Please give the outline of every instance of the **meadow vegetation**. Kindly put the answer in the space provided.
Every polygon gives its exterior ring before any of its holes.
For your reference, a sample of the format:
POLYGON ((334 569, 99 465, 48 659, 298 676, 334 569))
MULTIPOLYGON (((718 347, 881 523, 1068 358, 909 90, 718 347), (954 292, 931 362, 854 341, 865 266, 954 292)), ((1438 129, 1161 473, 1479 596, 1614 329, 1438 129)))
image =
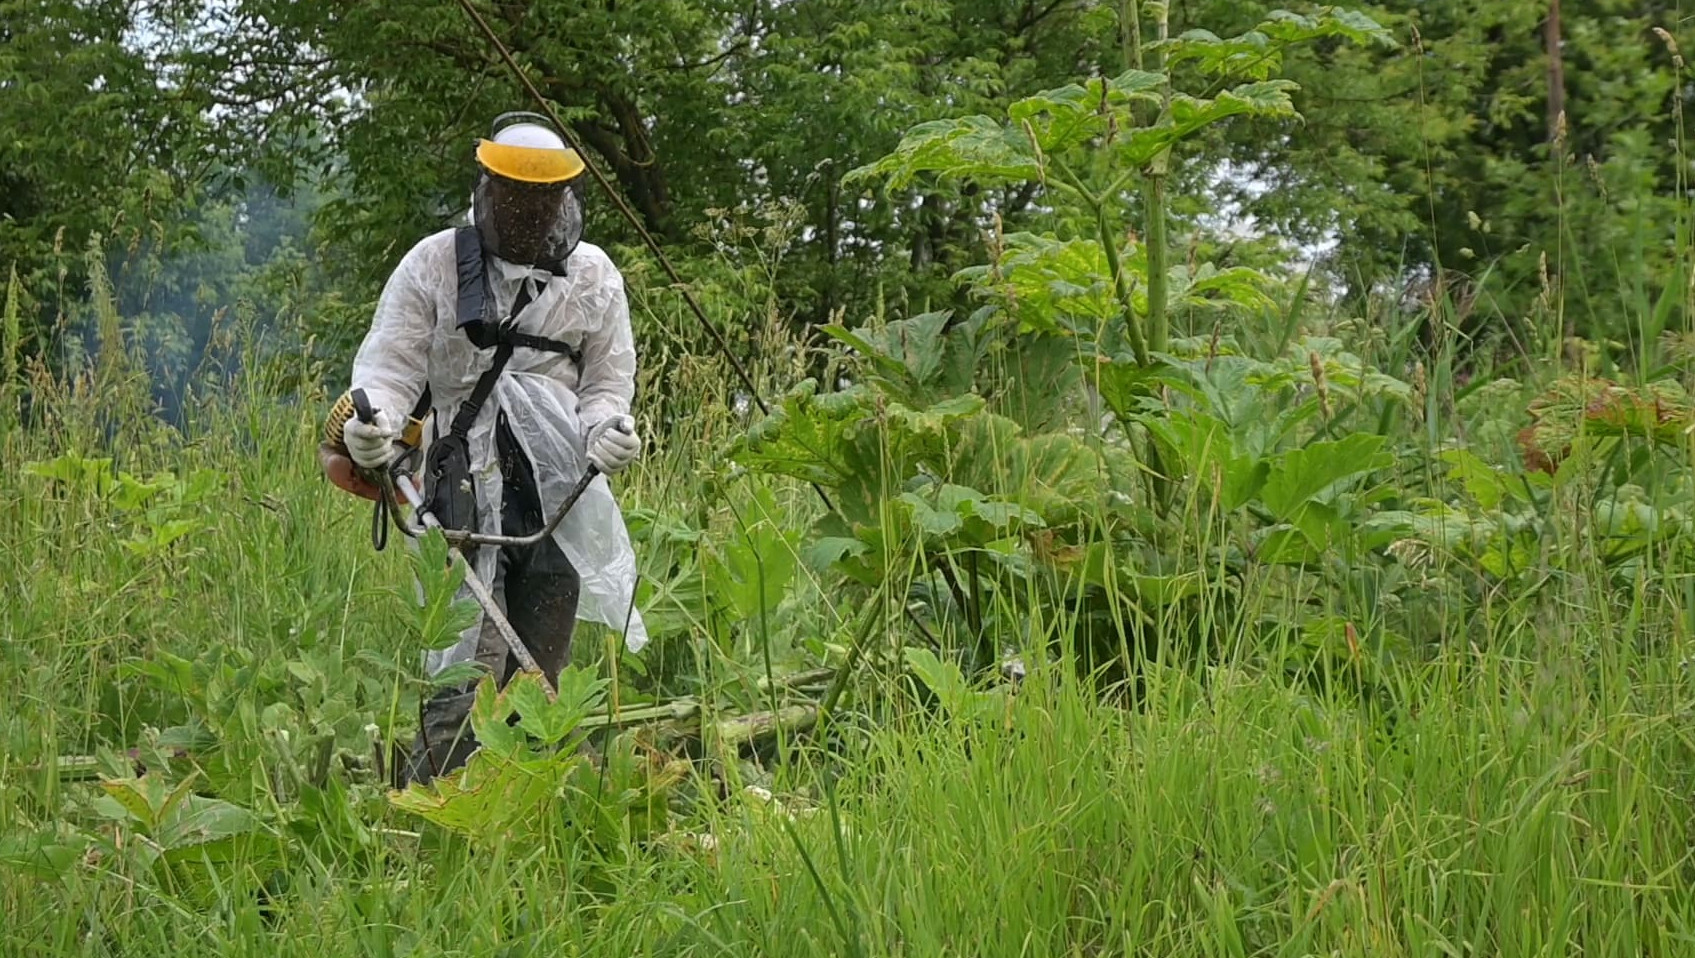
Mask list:
POLYGON ((1241 125, 1298 121, 1300 87, 1285 77, 1313 47, 1346 61, 1408 42, 1361 12, 1275 13, 1239 36, 1174 30, 1152 3, 1110 70, 916 125, 839 180, 877 205, 919 186, 998 195, 1040 184, 1038 215, 1011 228, 994 209, 972 222, 982 253, 934 285, 871 295, 799 323, 786 258, 807 245, 806 209, 780 202, 711 209, 688 265, 770 410, 744 394, 645 255, 618 245, 644 358, 638 411, 648 453, 615 483, 643 567, 638 599, 655 641, 636 655, 588 626, 554 700, 528 679, 482 689, 474 716, 484 747, 461 777, 401 792, 389 780, 430 687, 419 653, 449 640, 461 610, 438 543, 372 550, 368 505, 328 486, 313 452, 345 358, 318 337, 350 304, 255 271, 168 388, 180 415, 164 417, 148 331, 114 291, 109 236, 93 235, 64 289, 12 274, 0 343, 0 901, 7 954, 234 955, 1680 956, 1695 953, 1695 405, 1689 391, 1691 254, 1682 177, 1672 219, 1623 238, 1606 264, 1556 253, 1493 298, 1490 276, 1427 270, 1412 296, 1286 266, 1294 252, 1244 254, 1196 225, 1192 198, 1241 125), (1613 300, 1571 317, 1568 286, 1603 273, 1613 300), (50 302, 46 332, 20 332, 50 302))

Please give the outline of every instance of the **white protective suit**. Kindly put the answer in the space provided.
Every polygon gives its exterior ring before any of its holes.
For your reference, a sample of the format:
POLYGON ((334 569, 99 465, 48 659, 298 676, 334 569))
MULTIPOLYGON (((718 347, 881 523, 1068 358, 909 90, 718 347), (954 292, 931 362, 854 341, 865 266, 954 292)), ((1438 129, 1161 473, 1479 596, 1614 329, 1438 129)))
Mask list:
MULTIPOLYGON (((566 355, 525 348, 515 349, 468 435, 478 502, 479 530, 500 532, 502 486, 495 440, 495 419, 502 409, 532 466, 545 520, 555 513, 586 468, 584 438, 593 424, 628 412, 634 389, 636 355, 621 275, 603 250, 583 241, 570 254, 564 278, 488 256, 488 278, 497 316, 506 319, 522 282, 534 283, 531 301, 515 320, 519 331, 575 344, 582 352, 582 370, 566 355)), ((351 382, 366 391, 373 406, 403 416, 414 408, 427 379, 435 418, 425 435, 442 432, 492 361, 494 349, 477 349, 457 325, 458 286, 454 230, 446 229, 421 240, 406 254, 385 285, 370 329, 354 360, 351 382)), ((637 566, 621 512, 604 477, 595 479, 555 532, 553 538, 581 577, 577 619, 600 622, 624 634, 627 649, 638 652, 648 641, 643 619, 633 605, 637 566)), ((452 664, 475 659, 484 615, 454 646, 426 654, 426 669, 432 675, 452 664)), ((500 597, 497 548, 477 550, 476 573, 500 597)))

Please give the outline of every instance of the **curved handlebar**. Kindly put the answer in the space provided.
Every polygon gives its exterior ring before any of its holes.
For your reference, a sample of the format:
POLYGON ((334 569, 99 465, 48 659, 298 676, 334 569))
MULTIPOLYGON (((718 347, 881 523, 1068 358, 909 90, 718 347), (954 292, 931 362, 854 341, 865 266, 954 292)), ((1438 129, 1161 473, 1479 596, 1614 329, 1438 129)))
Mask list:
POLYGON ((556 512, 541 529, 531 535, 513 536, 472 532, 443 527, 424 506, 421 497, 408 482, 404 486, 407 501, 422 519, 421 524, 414 524, 402 517, 396 498, 396 472, 401 463, 397 461, 394 468, 382 471, 379 486, 386 508, 396 528, 409 538, 417 538, 432 528, 440 530, 446 540, 454 545, 530 546, 551 536, 600 472, 594 464, 588 464, 582 476, 556 512))

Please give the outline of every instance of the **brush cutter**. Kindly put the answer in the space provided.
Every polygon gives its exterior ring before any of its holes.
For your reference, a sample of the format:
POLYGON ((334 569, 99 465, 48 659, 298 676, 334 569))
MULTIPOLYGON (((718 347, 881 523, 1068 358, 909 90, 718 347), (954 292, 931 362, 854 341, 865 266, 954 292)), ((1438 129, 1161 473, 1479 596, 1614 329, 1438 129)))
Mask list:
MULTIPOLYGON (((462 564, 466 584, 522 668, 536 675, 551 700, 556 695, 555 689, 506 618, 486 584, 481 581, 464 552, 467 546, 530 546, 550 538, 600 472, 594 464, 588 464, 583 475, 547 523, 533 534, 521 536, 481 533, 445 527, 429 509, 413 472, 422 451, 418 446, 408 446, 388 467, 376 470, 357 469, 361 478, 377 489, 373 518, 373 543, 379 551, 386 543, 389 523, 407 537, 416 539, 434 529, 449 543, 449 561, 462 564), (410 521, 402 515, 397 495, 411 506, 417 521, 410 521)), ((375 414, 364 391, 357 389, 351 393, 355 416, 363 423, 373 422, 375 414)))

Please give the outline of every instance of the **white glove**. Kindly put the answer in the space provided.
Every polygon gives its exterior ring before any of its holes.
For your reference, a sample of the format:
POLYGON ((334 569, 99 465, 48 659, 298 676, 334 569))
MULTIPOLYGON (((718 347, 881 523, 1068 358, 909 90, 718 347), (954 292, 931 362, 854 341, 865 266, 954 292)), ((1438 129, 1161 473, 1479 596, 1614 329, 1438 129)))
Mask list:
POLYGON ((641 448, 641 439, 636 435, 633 417, 625 416, 614 416, 590 427, 586 440, 587 458, 603 474, 612 475, 622 471, 637 457, 641 448))
POLYGON ((368 469, 376 469, 386 466, 394 457, 393 441, 400 435, 400 429, 393 416, 385 410, 377 410, 371 423, 364 423, 356 417, 348 420, 343 427, 343 438, 350 456, 356 465, 368 469))

